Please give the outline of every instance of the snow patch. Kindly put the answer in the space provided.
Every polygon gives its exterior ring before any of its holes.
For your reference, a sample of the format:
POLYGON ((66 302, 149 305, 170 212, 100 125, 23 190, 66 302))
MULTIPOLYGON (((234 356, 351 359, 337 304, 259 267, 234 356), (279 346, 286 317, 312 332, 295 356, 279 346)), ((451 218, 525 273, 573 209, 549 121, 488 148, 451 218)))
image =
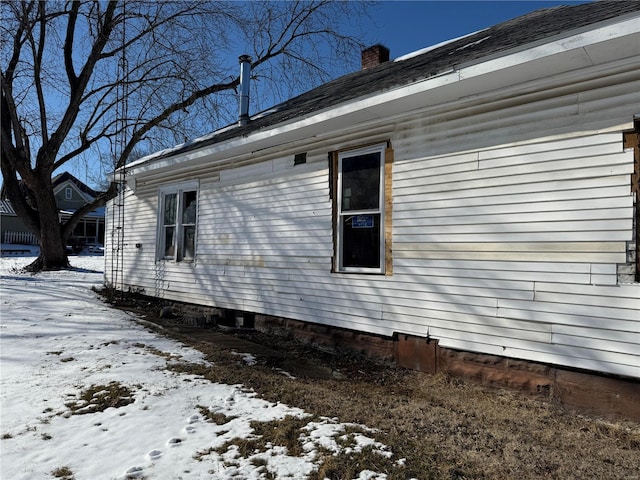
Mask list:
MULTIPOLYGON (((285 447, 273 445, 243 457, 235 444, 220 453, 216 450, 232 441, 256 438, 251 422, 272 422, 291 416, 302 418, 311 416, 301 409, 267 401, 242 386, 213 383, 197 375, 181 373, 167 369, 167 362, 209 363, 201 352, 148 330, 128 314, 106 305, 90 287, 103 285, 104 256, 70 257, 75 271, 44 272, 37 275, 23 274, 17 270, 33 261, 35 257, 1 258, 2 306, 0 325, 0 392, 2 457, 0 477, 15 480, 46 480, 59 468, 69 469, 76 480, 147 478, 173 480, 177 478, 252 479, 264 478, 265 468, 274 478, 303 480, 318 468, 320 446, 337 453, 350 449, 374 448, 380 455, 391 456, 388 448, 367 435, 372 430, 326 418, 309 423, 302 429, 303 455, 290 456, 285 447), (76 414, 69 406, 80 399, 83 392, 102 392, 114 382, 130 391, 132 403, 113 406, 92 413, 76 414), (201 406, 226 415, 230 420, 222 425, 205 421, 199 413, 201 406)), ((385 479, 384 475, 364 468, 357 479, 385 479)), ((240 353, 245 363, 251 364, 256 358, 240 353)))

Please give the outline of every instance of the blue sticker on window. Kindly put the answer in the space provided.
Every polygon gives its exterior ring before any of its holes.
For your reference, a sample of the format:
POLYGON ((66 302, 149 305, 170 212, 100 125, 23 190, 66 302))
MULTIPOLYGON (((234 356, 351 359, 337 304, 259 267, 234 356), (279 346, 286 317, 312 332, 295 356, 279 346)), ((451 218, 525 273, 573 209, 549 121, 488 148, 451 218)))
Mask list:
POLYGON ((374 228, 374 215, 356 215, 352 217, 352 228, 374 228))

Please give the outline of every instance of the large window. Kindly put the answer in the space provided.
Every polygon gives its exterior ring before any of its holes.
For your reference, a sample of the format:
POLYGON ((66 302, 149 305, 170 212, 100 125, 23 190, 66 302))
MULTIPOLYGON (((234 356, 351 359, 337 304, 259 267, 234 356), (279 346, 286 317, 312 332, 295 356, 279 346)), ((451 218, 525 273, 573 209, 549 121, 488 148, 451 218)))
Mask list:
POLYGON ((195 257, 197 214, 197 182, 189 182, 182 184, 164 187, 160 189, 159 196, 158 240, 157 255, 158 259, 172 260, 177 262, 184 261, 193 261, 195 257))
POLYGON ((337 155, 337 189, 336 222, 337 270, 344 272, 385 273, 385 159, 386 143, 364 148, 342 152, 337 155))

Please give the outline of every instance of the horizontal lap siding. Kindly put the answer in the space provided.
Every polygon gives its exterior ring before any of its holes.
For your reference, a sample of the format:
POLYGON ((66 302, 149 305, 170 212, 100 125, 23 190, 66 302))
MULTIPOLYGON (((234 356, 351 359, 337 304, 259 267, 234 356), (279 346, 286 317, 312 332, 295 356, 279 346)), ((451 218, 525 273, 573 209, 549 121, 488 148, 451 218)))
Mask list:
POLYGON ((160 297, 268 314, 386 335, 398 332, 437 338, 441 346, 639 377, 640 326, 639 313, 640 285, 616 286, 616 264, 626 262, 626 242, 631 240, 632 199, 629 190, 633 154, 623 151, 621 131, 605 131, 624 117, 628 122, 640 105, 629 104, 629 86, 617 86, 494 111, 485 110, 456 119, 457 113, 418 117, 396 124, 392 135, 357 138, 347 147, 390 139, 394 149, 393 182, 393 276, 331 273, 333 238, 326 154, 332 147, 315 148, 306 165, 284 168, 288 156, 254 167, 247 165, 236 170, 191 172, 188 177, 200 180, 196 263, 176 264, 154 261, 158 178, 141 184, 127 202, 127 211, 140 227, 129 229, 126 265, 130 283, 160 297), (593 106, 605 101, 608 106, 600 116, 593 106), (137 242, 144 244, 139 250, 130 246, 137 242))
MULTIPOLYGON (((420 162, 412 161, 396 165, 394 183, 394 247, 398 258, 505 260, 568 262, 603 263, 625 263, 625 242, 631 240, 632 220, 632 198, 629 194, 628 180, 633 168, 629 152, 622 152, 620 132, 561 140, 437 157, 439 165, 468 165, 468 170, 447 173, 437 165, 435 175, 430 175, 431 170, 421 168, 424 163, 435 165, 431 159, 420 162), (477 159, 474 163, 460 162, 460 157, 477 159), (517 244, 526 244, 528 248, 517 248, 517 244)), ((608 283, 616 283, 614 272, 608 278, 598 277, 608 283)))
MULTIPOLYGON (((198 298, 199 302, 222 307, 302 319, 317 322, 328 315, 322 306, 314 305, 311 297, 302 302, 287 291, 292 272, 303 271, 330 276, 332 248, 331 214, 326 166, 311 163, 284 170, 279 174, 260 179, 230 171, 220 183, 201 180, 198 217, 197 260, 190 275, 193 284, 175 285, 166 293, 177 298, 198 298)), ((263 174, 266 169, 254 168, 253 172, 263 174)), ((351 319, 345 318, 341 322, 350 323, 351 319)))
POLYGON ((152 196, 140 196, 139 192, 133 193, 131 189, 126 189, 122 207, 115 206, 113 201, 107 205, 106 218, 105 249, 105 278, 108 284, 116 280, 119 285, 123 278, 127 285, 146 285, 148 277, 153 278, 156 237, 156 219, 157 203, 155 189, 152 196), (120 224, 118 218, 122 211, 125 219, 122 225, 124 238, 119 246, 113 242, 115 230, 120 224))
POLYGON ((253 258, 258 265, 274 260, 280 262, 280 268, 284 268, 290 258, 296 259, 301 257, 330 264, 326 259, 332 256, 330 211, 326 172, 312 172, 295 175, 295 168, 292 174, 273 179, 245 184, 207 188, 202 190, 199 223, 198 261, 213 265, 220 262, 231 262, 253 258))
MULTIPOLYGON (((482 121, 487 115, 466 119, 466 124, 487 129, 481 136, 506 145, 427 156, 430 151, 446 150, 438 135, 447 125, 408 124, 413 132, 403 131, 403 142, 396 142, 394 173, 394 278, 408 280, 421 292, 387 297, 382 318, 402 333, 418 333, 439 339, 441 346, 640 377, 640 285, 617 286, 616 264, 626 262, 626 242, 632 240, 633 201, 628 186, 633 167, 633 153, 623 151, 621 132, 565 135, 507 145, 509 138, 517 138, 528 111, 534 112, 536 105, 518 107, 519 116, 507 117, 512 126, 498 120, 482 121)), ((579 104, 582 97, 589 102, 601 102, 605 91, 598 95, 574 96, 575 106, 561 105, 569 99, 555 100, 553 123, 566 126, 581 121, 592 122, 590 105, 579 104)), ((450 142, 464 147, 485 142, 472 128, 452 122, 450 142)), ((530 132, 546 130, 545 116, 550 114, 542 108, 528 117, 530 132)), ((606 100, 611 107, 629 101, 628 94, 606 100)), ((626 106, 630 120, 638 102, 637 94, 634 106, 626 106)))

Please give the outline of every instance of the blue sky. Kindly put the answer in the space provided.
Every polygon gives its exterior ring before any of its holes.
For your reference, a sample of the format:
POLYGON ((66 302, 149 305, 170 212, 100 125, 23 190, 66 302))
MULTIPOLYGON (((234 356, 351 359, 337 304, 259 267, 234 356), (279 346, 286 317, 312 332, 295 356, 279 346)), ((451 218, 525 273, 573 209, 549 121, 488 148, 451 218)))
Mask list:
MULTIPOLYGON (((466 0, 431 1, 425 0, 387 0, 380 1, 370 9, 371 20, 362 20, 359 24, 368 26, 365 44, 370 45, 381 43, 389 48, 392 59, 444 41, 474 32, 539 9, 560 5, 584 3, 584 1, 569 0, 559 1, 542 0, 538 1, 526 1, 504 0, 500 1, 466 0)), ((94 168, 80 159, 66 164, 62 170, 67 170, 95 188, 91 177, 96 178, 90 171, 94 168)), ((357 66, 361 56, 357 51, 357 66)), ((342 32, 357 35, 358 32, 342 32)))
POLYGON ((383 1, 371 9, 375 29, 369 35, 370 45, 381 43, 389 48, 392 59, 437 43, 477 31, 530 12, 536 10, 553 6, 582 3, 586 2, 565 0, 561 1, 456 1, 434 1, 417 0, 413 1, 383 1))

